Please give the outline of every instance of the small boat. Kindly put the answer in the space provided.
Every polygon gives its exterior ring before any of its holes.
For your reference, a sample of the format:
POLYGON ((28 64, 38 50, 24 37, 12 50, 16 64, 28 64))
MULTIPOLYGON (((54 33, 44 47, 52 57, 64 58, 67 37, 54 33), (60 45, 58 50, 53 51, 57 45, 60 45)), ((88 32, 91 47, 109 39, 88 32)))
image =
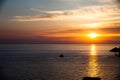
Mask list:
POLYGON ((99 77, 84 77, 83 80, 101 80, 101 78, 99 77))
POLYGON ((61 58, 65 56, 62 54, 58 57, 62 57, 61 58))

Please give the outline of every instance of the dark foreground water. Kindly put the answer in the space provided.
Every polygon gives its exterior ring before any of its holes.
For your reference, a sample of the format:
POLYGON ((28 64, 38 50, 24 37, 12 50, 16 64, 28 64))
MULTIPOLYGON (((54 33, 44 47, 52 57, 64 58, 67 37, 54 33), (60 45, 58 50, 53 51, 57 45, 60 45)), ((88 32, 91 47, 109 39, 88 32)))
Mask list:
POLYGON ((120 80, 120 58, 114 56, 114 54, 109 52, 108 50, 119 45, 107 44, 82 44, 13 44, 15 45, 9 44, 10 45, 5 44, 4 45, 0 45, 0 80, 82 80, 82 78, 87 76, 92 77, 101 77, 102 79, 103 80, 120 80), (61 58, 58 56, 61 54, 62 54, 66 57, 61 58))

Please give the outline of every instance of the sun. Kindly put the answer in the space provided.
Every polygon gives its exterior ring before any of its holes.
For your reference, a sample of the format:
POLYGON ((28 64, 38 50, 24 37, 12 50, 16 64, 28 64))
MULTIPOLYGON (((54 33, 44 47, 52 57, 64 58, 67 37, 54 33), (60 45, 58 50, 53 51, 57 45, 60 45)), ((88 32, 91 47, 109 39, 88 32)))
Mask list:
POLYGON ((91 33, 87 35, 91 38, 95 38, 98 37, 98 34, 96 33, 91 33))

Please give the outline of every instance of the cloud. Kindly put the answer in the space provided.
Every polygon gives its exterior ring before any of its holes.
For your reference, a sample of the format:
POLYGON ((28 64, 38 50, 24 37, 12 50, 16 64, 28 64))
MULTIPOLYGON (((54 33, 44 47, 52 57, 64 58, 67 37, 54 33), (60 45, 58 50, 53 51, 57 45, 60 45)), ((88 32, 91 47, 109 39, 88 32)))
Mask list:
POLYGON ((93 21, 97 20, 96 21, 102 18, 103 19, 107 17, 111 18, 115 17, 114 18, 116 17, 114 16, 111 15, 116 15, 117 18, 119 16, 120 16, 119 12, 118 12, 119 10, 117 6, 115 5, 110 6, 112 5, 101 5, 103 6, 97 5, 99 6, 95 6, 81 7, 76 9, 70 10, 63 10, 49 11, 38 9, 31 8, 31 10, 38 13, 38 15, 30 16, 15 16, 10 20, 15 21, 40 21, 45 20, 43 21, 48 20, 61 20, 65 21, 63 20, 69 20, 67 21, 72 20, 70 21, 75 20, 84 20, 89 21, 87 20, 91 21, 93 20, 93 21))
POLYGON ((37 15, 33 16, 14 16, 14 19, 10 19, 13 21, 17 21, 21 22, 24 21, 22 22, 27 21, 35 21, 46 20, 50 20, 51 18, 55 18, 55 15, 37 15))
POLYGON ((116 0, 97 0, 98 2, 105 3, 112 3, 116 0))
MULTIPOLYGON (((119 34, 120 28, 120 27, 116 27, 112 28, 113 27, 109 28, 89 28, 85 29, 75 28, 70 29, 56 30, 48 32, 45 32, 41 34, 41 32, 38 32, 34 35, 40 36, 38 35, 42 35, 52 37, 66 37, 71 36, 72 37, 76 37, 76 38, 85 36, 90 33, 93 32, 95 32, 99 34, 103 34, 107 35, 107 34, 111 36, 119 36, 120 38, 120 32, 119 34)), ((116 24, 115 27, 116 25, 120 26, 120 24, 116 24)))
POLYGON ((31 8, 31 10, 39 12, 39 15, 31 16, 13 16, 15 17, 11 20, 16 21, 34 21, 47 20, 55 20, 58 18, 56 17, 65 16, 73 14, 72 13, 64 11, 48 11, 37 9, 31 8))

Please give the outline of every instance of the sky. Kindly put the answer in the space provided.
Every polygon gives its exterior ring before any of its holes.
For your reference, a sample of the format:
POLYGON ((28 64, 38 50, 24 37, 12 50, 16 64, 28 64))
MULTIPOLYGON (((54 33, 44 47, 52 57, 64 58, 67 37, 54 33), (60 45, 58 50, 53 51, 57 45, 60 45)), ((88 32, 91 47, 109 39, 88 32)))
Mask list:
MULTIPOLYGON (((28 43, 61 43, 110 43, 114 43, 119 44, 120 42, 120 8, 119 4, 118 4, 117 5, 115 0, 1 0, 0 3, 0 43, 28 43), (95 33, 99 35, 95 38, 94 39, 87 35, 92 34, 90 33, 95 33)), ((119 3, 120 0, 118 0, 117 4, 118 3, 119 3)))

